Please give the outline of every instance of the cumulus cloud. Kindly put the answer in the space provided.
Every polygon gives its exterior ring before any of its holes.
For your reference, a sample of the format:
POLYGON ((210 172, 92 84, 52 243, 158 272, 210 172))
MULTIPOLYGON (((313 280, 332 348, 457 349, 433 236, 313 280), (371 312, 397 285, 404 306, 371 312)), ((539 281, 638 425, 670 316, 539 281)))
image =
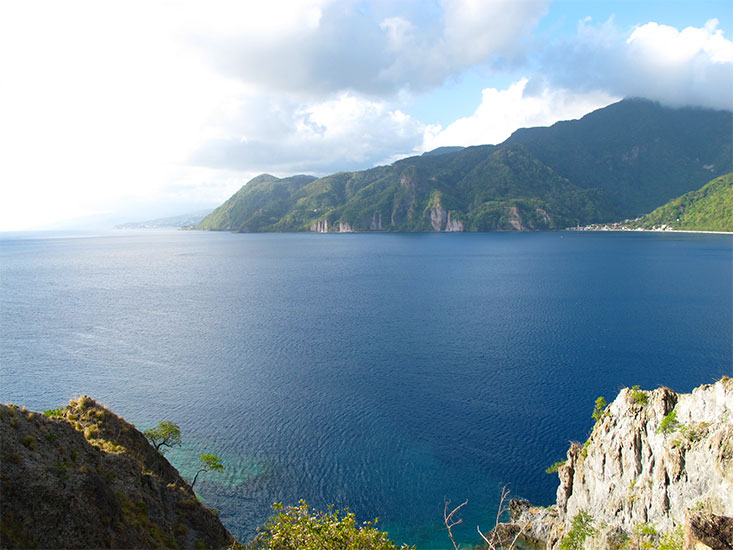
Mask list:
POLYGON ((190 162, 202 166, 230 169, 250 170, 254 167, 284 175, 295 172, 323 174, 338 171, 368 168, 397 154, 412 152, 423 134, 425 126, 388 103, 344 92, 335 98, 309 104, 301 104, 291 101, 281 101, 276 104, 263 105, 262 98, 250 98, 237 117, 244 124, 225 129, 219 136, 209 140, 191 157, 190 162), (257 112, 267 112, 268 116, 258 117, 257 112))
POLYGON ((483 90, 481 103, 472 115, 457 120, 445 128, 433 125, 426 127, 421 150, 430 150, 440 146, 455 145, 497 144, 508 138, 514 130, 523 127, 546 126, 561 120, 576 119, 591 111, 605 106, 619 99, 603 92, 579 93, 564 89, 551 89, 540 81, 530 82, 527 78, 523 78, 504 89, 488 88, 483 90))
POLYGON ((554 85, 577 90, 602 90, 613 95, 646 97, 671 106, 689 105, 732 110, 732 62, 734 58, 734 45, 724 37, 716 19, 709 20, 702 28, 688 27, 682 30, 652 22, 636 27, 626 35, 615 27, 612 19, 597 27, 587 19, 579 23, 578 35, 572 40, 556 44, 548 49, 542 57, 543 72, 554 85))
MULTIPOLYGON (((197 32, 191 32, 189 38, 219 71, 267 91, 300 95, 334 93, 346 91, 376 95, 392 94, 402 89, 425 90, 459 74, 468 67, 488 61, 492 56, 517 50, 525 37, 546 11, 549 0, 443 0, 436 21, 427 21, 418 14, 426 3, 416 1, 376 4, 367 9, 359 2, 297 2, 291 8, 302 15, 288 17, 291 22, 304 18, 304 23, 280 25, 277 32, 258 32, 251 23, 264 16, 256 3, 241 3, 229 27, 197 25, 197 32), (243 21, 243 27, 238 27, 236 21, 243 21)), ((211 13, 191 14, 206 20, 211 13)))
POLYGON ((548 2, 544 0, 507 1, 465 0, 444 0, 445 22, 442 49, 447 50, 454 64, 464 67, 473 65, 487 59, 491 54, 500 52, 505 53, 518 48, 524 34, 534 26, 547 10, 548 2))

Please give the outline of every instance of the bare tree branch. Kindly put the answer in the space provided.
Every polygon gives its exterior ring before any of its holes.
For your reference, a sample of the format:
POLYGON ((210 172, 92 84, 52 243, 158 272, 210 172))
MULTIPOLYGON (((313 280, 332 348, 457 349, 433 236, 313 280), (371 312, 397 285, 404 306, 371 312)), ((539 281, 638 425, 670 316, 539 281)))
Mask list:
POLYGON ((451 501, 445 500, 444 515, 444 522, 446 526, 448 533, 450 539, 453 545, 455 550, 459 550, 458 546, 453 536, 452 529, 455 526, 461 524, 463 520, 459 518, 458 520, 454 521, 453 516, 464 506, 468 503, 468 499, 448 513, 448 507, 451 501))
MULTIPOLYGON (((509 509, 507 501, 511 491, 505 485, 500 488, 500 500, 494 526, 488 538, 477 525, 477 530, 480 536, 487 545, 487 550, 510 550, 514 548, 523 531, 526 527, 518 525, 518 530, 514 537, 509 545, 503 544, 502 538, 499 528, 503 514, 509 509)), ((453 535, 452 528, 462 523, 462 519, 454 519, 454 517, 461 508, 468 504, 468 499, 449 512, 450 501, 445 499, 444 514, 444 522, 448 532, 449 537, 455 550, 459 550, 459 546, 456 542, 453 535)))
POLYGON ((491 535, 489 539, 483 534, 479 526, 477 526, 477 530, 480 535, 487 545, 488 550, 498 550, 502 548, 506 550, 510 550, 515 547, 516 542, 522 533, 522 528, 518 531, 509 546, 503 546, 501 538, 498 528, 501 523, 501 517, 508 509, 506 502, 510 492, 506 485, 501 487, 500 496, 500 501, 494 527, 491 532, 491 535))

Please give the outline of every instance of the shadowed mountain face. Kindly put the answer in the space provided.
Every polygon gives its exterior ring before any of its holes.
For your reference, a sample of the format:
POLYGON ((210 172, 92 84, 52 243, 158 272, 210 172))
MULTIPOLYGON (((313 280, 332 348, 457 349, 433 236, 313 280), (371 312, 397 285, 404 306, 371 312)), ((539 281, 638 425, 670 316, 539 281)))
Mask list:
POLYGON ((258 176, 198 224, 197 229, 245 231, 505 231, 556 229, 575 225, 637 217, 686 192, 698 189, 713 177, 732 171, 732 113, 689 108, 671 109, 646 100, 631 99, 596 111, 578 120, 558 123, 550 127, 517 130, 503 145, 449 148, 364 171, 339 173, 321 178, 298 176, 280 179, 267 175, 258 176))
POLYGON ((649 212, 673 198, 699 188, 713 177, 731 172, 732 154, 732 112, 689 108, 668 109, 646 100, 634 99, 620 102, 594 112, 577 121, 561 122, 547 128, 520 129, 504 143, 523 145, 542 162, 580 187, 601 189, 609 199, 616 219, 627 218, 649 212))

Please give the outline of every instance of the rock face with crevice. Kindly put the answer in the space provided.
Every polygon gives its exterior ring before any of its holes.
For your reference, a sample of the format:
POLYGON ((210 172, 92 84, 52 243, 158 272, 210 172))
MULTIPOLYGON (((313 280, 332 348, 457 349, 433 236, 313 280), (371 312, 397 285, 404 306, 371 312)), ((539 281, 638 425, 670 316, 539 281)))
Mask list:
POLYGON ((558 471, 560 481, 554 507, 542 508, 515 502, 512 527, 523 530, 523 540, 540 547, 557 548, 572 529, 574 518, 588 513, 595 534, 586 538, 583 548, 617 548, 643 533, 653 545, 664 533, 685 535, 690 548, 731 548, 732 498, 732 379, 726 378, 714 384, 701 386, 689 394, 678 394, 667 387, 649 391, 625 388, 605 410, 585 444, 572 444, 565 463, 558 471))
POLYGON ((155 450, 135 427, 85 395, 63 409, 58 409, 50 417, 10 405, 0 405, 0 548, 225 548, 235 541, 215 514, 200 503, 189 485, 163 456, 155 450))

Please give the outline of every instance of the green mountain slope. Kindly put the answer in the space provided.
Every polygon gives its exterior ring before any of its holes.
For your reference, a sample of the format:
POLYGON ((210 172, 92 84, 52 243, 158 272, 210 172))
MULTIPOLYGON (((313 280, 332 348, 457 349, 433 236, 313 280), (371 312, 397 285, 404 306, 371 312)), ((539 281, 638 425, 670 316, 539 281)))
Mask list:
POLYGON ((651 229, 657 227, 667 226, 675 229, 701 231, 725 231, 732 232, 732 202, 733 198, 732 187, 732 173, 713 180, 698 190, 687 193, 671 201, 647 215, 626 225, 633 228, 651 229))
POLYGON ((671 109, 643 99, 628 99, 591 113, 576 121, 559 122, 550 127, 517 130, 506 142, 522 144, 542 162, 554 169, 561 176, 582 187, 600 189, 610 199, 612 219, 629 218, 647 213, 666 202, 687 192, 699 188, 712 178, 730 172, 732 163, 732 112, 693 108, 671 109))
POLYGON ((625 100, 577 120, 559 123, 551 127, 520 130, 503 144, 458 148, 448 148, 363 171, 339 173, 317 179, 306 176, 279 179, 265 174, 254 179, 198 225, 197 229, 247 231, 504 231, 552 229, 633 217, 649 211, 676 196, 701 186, 713 176, 731 171, 732 113, 691 109, 668 109, 647 100, 625 100))
POLYGON ((290 200, 294 193, 316 178, 302 175, 281 179, 267 174, 263 174, 251 180, 221 206, 217 208, 196 225, 197 229, 213 230, 258 231, 265 221, 272 221, 285 215, 292 205, 290 200))

